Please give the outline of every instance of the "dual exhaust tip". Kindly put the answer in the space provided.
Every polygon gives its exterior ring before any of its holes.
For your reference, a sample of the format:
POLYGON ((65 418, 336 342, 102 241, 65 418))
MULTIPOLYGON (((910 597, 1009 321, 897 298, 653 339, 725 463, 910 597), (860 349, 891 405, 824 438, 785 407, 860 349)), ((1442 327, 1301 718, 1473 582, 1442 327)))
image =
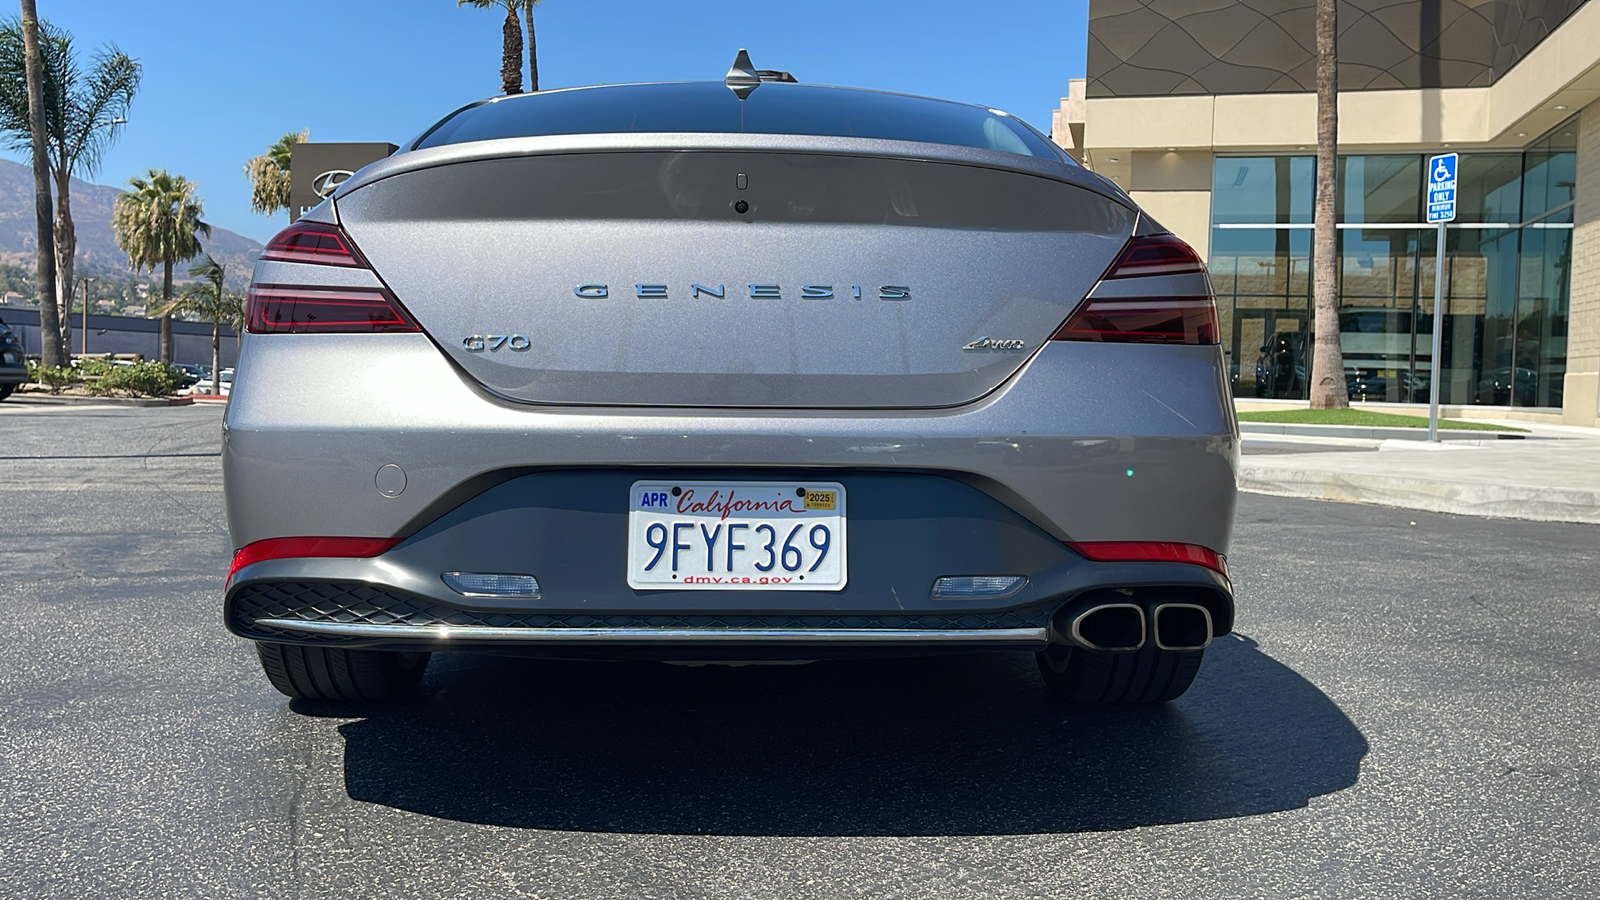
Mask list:
POLYGON ((1084 649, 1103 652, 1136 652, 1152 641, 1160 651, 1198 651, 1207 648, 1213 636, 1213 622, 1210 612, 1202 605, 1185 602, 1162 602, 1148 608, 1132 602, 1105 602, 1090 604, 1072 611, 1065 618, 1065 632, 1071 643, 1084 649))

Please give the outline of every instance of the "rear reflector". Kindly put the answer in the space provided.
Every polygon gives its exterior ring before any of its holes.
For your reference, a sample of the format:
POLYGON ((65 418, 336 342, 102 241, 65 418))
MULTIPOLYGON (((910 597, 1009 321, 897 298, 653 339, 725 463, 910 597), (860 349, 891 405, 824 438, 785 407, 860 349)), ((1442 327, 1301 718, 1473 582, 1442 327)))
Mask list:
POLYGON ((1116 278, 1203 273, 1205 266, 1193 249, 1182 240, 1171 234, 1162 234, 1135 238, 1129 241, 1122 254, 1105 277, 1116 278))
POLYGON ((1089 559, 1100 562, 1177 562, 1201 565, 1228 577, 1225 557, 1209 549, 1197 545, 1165 542, 1069 542, 1066 547, 1089 559))
POLYGON ((1024 585, 1027 579, 1023 576, 983 575, 981 576, 947 576, 936 579, 931 590, 931 598, 937 600, 945 599, 950 600, 1002 597, 1014 593, 1024 585))
POLYGON ((354 267, 364 267, 365 263, 358 256, 349 240, 337 226, 316 222, 301 221, 291 225, 272 238, 263 251, 260 259, 265 260, 354 267))
POLYGON ((368 558, 380 555, 399 543, 399 538, 311 537, 287 537, 261 540, 247 545, 235 553, 227 578, 229 583, 239 570, 254 563, 281 558, 368 558))
MULTIPOLYGON (((1169 282, 1152 281, 1152 296, 1086 299, 1053 335, 1052 340, 1097 342, 1211 345, 1220 343, 1220 330, 1214 298, 1208 295, 1173 296, 1169 282)), ((1102 280, 1140 277, 1205 274, 1205 267, 1190 246, 1171 234, 1133 238, 1102 280)))
POLYGON ((350 333, 415 332, 421 331, 390 294, 384 289, 329 288, 288 285, 253 285, 249 292, 246 313, 246 330, 255 333, 350 333))
POLYGON ((539 584, 534 576, 523 574, 479 573, 467 572, 443 572, 441 577, 445 584, 457 593, 467 597, 492 598, 541 599, 539 584))

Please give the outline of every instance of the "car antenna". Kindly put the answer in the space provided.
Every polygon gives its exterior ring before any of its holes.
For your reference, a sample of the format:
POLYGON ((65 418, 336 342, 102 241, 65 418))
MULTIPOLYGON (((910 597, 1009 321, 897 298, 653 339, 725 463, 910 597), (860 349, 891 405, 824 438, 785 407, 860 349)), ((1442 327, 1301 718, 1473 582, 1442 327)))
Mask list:
POLYGON ((741 47, 732 66, 725 77, 724 82, 742 101, 746 97, 764 82, 797 83, 797 79, 789 72, 776 70, 756 70, 746 50, 741 47))
POLYGON ((741 101, 745 99, 761 84, 761 77, 755 69, 746 49, 741 48, 736 57, 724 80, 725 85, 735 93, 741 101))

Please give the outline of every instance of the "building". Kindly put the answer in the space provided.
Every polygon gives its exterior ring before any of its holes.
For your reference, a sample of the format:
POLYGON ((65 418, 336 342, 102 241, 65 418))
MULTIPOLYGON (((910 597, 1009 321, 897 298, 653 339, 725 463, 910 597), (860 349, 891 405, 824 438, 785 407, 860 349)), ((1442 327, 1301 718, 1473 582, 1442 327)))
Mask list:
MULTIPOLYGON (((1600 3, 1581 0, 1346 0, 1340 3, 1339 188, 1341 337, 1352 400, 1427 403, 1430 378, 1436 235, 1422 212, 1424 162, 1431 153, 1460 152, 1459 216, 1447 230, 1441 395, 1453 412, 1594 425, 1600 421, 1600 3)), ((1115 182, 1209 260, 1237 397, 1294 399, 1306 397, 1315 134, 1315 0, 1091 0, 1085 89, 1071 92, 1053 116, 1058 142, 1115 182)))
MULTIPOLYGON (((150 361, 159 358, 160 320, 120 315, 92 314, 88 317, 87 351, 91 353, 141 354, 150 361)), ((173 320, 174 362, 210 366, 212 359, 212 323, 173 320)), ((18 334, 28 357, 37 359, 42 347, 37 306, 0 304, 0 318, 18 334)), ((238 340, 229 326, 223 324, 218 347, 222 367, 233 367, 237 362, 238 340)), ((76 355, 85 342, 81 315, 75 312, 72 316, 71 351, 76 355)))

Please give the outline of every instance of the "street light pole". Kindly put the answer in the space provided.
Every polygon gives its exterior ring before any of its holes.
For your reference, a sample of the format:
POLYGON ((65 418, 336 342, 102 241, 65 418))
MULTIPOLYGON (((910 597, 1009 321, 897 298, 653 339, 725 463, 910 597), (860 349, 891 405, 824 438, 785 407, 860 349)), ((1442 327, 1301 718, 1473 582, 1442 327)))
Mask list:
POLYGON ((81 324, 80 355, 87 356, 88 350, 88 321, 90 306, 90 286, 94 278, 85 276, 81 278, 83 285, 83 308, 81 324))

